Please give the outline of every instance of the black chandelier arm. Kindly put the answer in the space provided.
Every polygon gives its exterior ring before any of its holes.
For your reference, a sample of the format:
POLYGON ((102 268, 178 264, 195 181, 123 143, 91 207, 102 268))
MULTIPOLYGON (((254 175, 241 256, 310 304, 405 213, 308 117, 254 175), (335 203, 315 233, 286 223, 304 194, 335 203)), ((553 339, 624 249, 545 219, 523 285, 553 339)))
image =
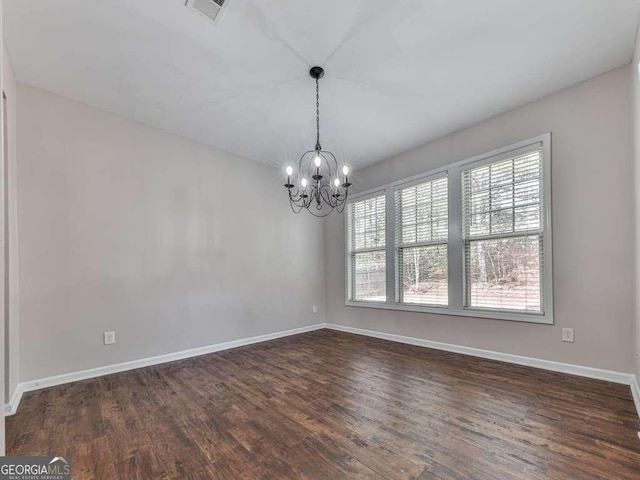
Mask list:
POLYGON ((288 193, 290 200, 294 201, 300 198, 300 190, 296 187, 295 193, 292 193, 293 188, 288 188, 288 193))
POLYGON ((288 191, 289 198, 296 201, 313 196, 313 191, 315 188, 315 184, 309 184, 307 187, 303 188, 295 186, 290 188, 285 187, 288 191), (294 190, 295 187, 295 192, 294 190))
POLYGON ((293 200, 294 204, 303 208, 308 208, 310 204, 310 198, 307 194, 302 194, 297 197, 297 198, 293 200))
POLYGON ((303 193, 296 195, 289 194, 290 204, 292 211, 296 214, 300 213, 304 209, 308 210, 311 214, 317 217, 325 217, 335 210, 339 213, 343 213, 347 203, 348 195, 348 188, 343 194, 339 192, 339 197, 334 197, 330 186, 325 184, 318 189, 314 186, 310 187, 308 193, 303 193), (321 198, 320 209, 316 201, 316 208, 311 208, 315 200, 319 197, 321 198), (329 210, 326 209, 328 206, 329 210))
POLYGON ((343 213, 347 203, 348 195, 348 189, 346 189, 345 192, 344 196, 340 201, 341 203, 337 206, 337 210, 339 214, 342 214, 343 213))
POLYGON ((334 210, 334 207, 329 207, 329 209, 327 210, 323 208, 320 212, 316 211, 313 211, 315 210, 310 208, 309 207, 308 212, 314 216, 320 218, 326 217, 331 214, 334 210))
POLYGON ((311 173, 317 168, 312 163, 315 157, 314 153, 317 154, 326 161, 326 165, 328 170, 329 181, 331 181, 339 176, 338 163, 336 157, 332 152, 324 150, 317 151, 315 150, 309 150, 302 154, 299 160, 298 171, 298 175, 301 176, 304 171, 311 173), (331 164, 333 162, 333 170, 331 164))
POLYGON ((302 208, 305 208, 305 202, 303 197, 299 196, 297 197, 292 197, 291 196, 290 201, 292 204, 302 208))
MULTIPOLYGON (((302 168, 303 164, 303 161, 307 155, 314 153, 315 153, 315 150, 309 150, 302 154, 302 155, 299 160, 298 172, 299 174, 300 175, 303 170, 302 168)), ((309 164, 307 167, 307 171, 311 164, 310 161, 309 160, 309 164)), ((311 159, 313 158, 312 156, 311 159)))
POLYGON ((289 196, 290 202, 292 206, 294 205, 302 209, 308 208, 309 203, 309 196, 303 191, 294 195, 289 190, 289 196))
POLYGON ((289 189, 289 196, 290 206, 293 212, 297 214, 301 212, 302 210, 306 208, 304 202, 300 202, 305 199, 300 194, 296 193, 297 194, 293 195, 292 196, 291 189, 289 189))
POLYGON ((287 188, 290 199, 292 197, 296 197, 299 195, 300 191, 300 189, 296 186, 292 186, 290 189, 285 183, 285 188, 287 188), (292 193, 294 190, 295 187, 295 193, 292 193))
POLYGON ((339 206, 345 202, 348 196, 348 188, 344 188, 340 187, 336 189, 329 184, 317 182, 316 184, 312 184, 304 189, 296 187, 287 188, 289 198, 295 205, 306 207, 315 201, 316 203, 320 202, 333 207, 339 206))
MULTIPOLYGON (((320 152, 326 158, 327 155, 331 157, 333 160, 334 165, 335 169, 335 174, 336 178, 339 175, 338 164, 337 160, 335 156, 332 152, 323 150, 320 152)), ((332 177, 331 173, 331 169, 329 165, 330 177, 332 177)))
POLYGON ((344 191, 338 189, 335 194, 332 194, 332 198, 334 198, 333 205, 338 211, 338 213, 342 213, 348 198, 348 189, 344 189, 344 191))
POLYGON ((299 206, 293 202, 294 201, 290 199, 290 206, 293 213, 297 214, 301 213, 304 208, 303 206, 299 206))
POLYGON ((345 193, 336 203, 336 207, 338 212, 341 213, 343 212, 345 207, 347 203, 348 195, 348 193, 345 193))
POLYGON ((320 192, 323 201, 328 205, 335 207, 335 203, 332 199, 332 191, 331 187, 327 184, 321 185, 320 192))
POLYGON ((307 192, 308 198, 306 204, 306 208, 310 208, 313 203, 317 203, 318 197, 318 191, 317 186, 312 184, 307 187, 308 189, 308 194, 307 192))

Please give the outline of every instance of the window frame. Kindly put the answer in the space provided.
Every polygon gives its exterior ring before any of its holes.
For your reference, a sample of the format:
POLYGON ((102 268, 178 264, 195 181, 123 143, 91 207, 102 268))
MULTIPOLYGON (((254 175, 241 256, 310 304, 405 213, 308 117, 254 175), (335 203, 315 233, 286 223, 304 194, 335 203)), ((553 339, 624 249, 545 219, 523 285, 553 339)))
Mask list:
POLYGON ((446 315, 483 318, 553 325, 554 321, 553 302, 552 190, 551 185, 551 133, 547 133, 456 162, 416 175, 385 184, 351 196, 349 204, 385 193, 386 199, 386 302, 378 302, 354 301, 349 299, 349 290, 351 286, 348 237, 348 214, 344 218, 345 266, 345 305, 350 306, 446 315), (465 170, 505 160, 534 149, 539 145, 542 152, 543 210, 543 249, 542 253, 543 269, 541 276, 543 283, 544 299, 541 313, 464 307, 465 289, 463 219, 463 174, 465 170), (448 306, 430 306, 399 303, 397 294, 398 264, 395 215, 396 211, 395 196, 396 190, 437 179, 444 176, 448 177, 448 197, 449 201, 448 222, 448 266, 449 300, 448 306))

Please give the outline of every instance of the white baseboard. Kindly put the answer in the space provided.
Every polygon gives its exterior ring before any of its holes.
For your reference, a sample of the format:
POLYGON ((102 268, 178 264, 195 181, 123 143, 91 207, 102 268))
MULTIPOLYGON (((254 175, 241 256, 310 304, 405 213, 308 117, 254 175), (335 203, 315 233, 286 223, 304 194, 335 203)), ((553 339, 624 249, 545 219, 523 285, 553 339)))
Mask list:
MULTIPOLYGON (((637 389, 636 377, 632 374, 606 370, 522 356, 444 343, 417 338, 369 330, 334 324, 325 324, 326 328, 338 331, 356 334, 417 346, 424 347, 499 361, 585 377, 632 386, 635 384, 637 389)), ((640 415, 640 404, 635 400, 639 415, 640 415)), ((640 389, 636 393, 640 400, 640 389)))
POLYGON ((636 374, 631 385, 631 390, 636 409, 638 413, 639 418, 640 416, 640 379, 636 374))
POLYGON ((5 416, 9 416, 15 414, 24 392, 23 387, 24 384, 17 384, 16 388, 10 398, 9 403, 5 404, 5 416))
POLYGON ((19 383, 8 404, 5 404, 5 415, 11 415, 15 414, 23 394, 30 391, 102 376, 136 369, 194 357, 230 349, 312 331, 323 329, 325 324, 317 324, 310 326, 304 327, 236 340, 198 348, 146 358, 65 374, 19 383))

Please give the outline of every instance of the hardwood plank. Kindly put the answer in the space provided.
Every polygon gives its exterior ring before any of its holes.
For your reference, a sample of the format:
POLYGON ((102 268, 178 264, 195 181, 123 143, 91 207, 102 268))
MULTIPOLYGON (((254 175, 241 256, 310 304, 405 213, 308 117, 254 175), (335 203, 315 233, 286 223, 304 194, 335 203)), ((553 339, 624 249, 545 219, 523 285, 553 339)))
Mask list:
POLYGON ((468 479, 481 480, 640 479, 640 424, 628 387, 598 381, 332 331, 323 330, 171 363, 27 393, 17 414, 7 419, 7 450, 10 455, 63 455, 71 457, 75 478, 128 479, 334 479, 468 479))

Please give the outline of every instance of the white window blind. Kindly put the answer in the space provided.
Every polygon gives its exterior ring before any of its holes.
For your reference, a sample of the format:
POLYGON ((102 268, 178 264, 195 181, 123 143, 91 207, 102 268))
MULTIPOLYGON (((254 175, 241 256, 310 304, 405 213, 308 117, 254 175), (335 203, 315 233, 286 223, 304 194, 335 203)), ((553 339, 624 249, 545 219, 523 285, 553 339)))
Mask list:
POLYGON ((396 295, 398 303, 421 305, 446 306, 448 301, 448 182, 446 177, 410 186, 398 188, 395 193, 395 220, 397 267, 397 276, 396 295))
POLYGON ((542 145, 537 145, 530 150, 513 157, 486 164, 463 171, 463 233, 464 255, 464 307, 469 308, 526 312, 544 314, 544 223, 543 154, 542 145))
POLYGON ((349 298, 353 301, 376 302, 386 302, 386 198, 384 194, 349 204, 347 214, 348 236, 349 274, 349 298))

